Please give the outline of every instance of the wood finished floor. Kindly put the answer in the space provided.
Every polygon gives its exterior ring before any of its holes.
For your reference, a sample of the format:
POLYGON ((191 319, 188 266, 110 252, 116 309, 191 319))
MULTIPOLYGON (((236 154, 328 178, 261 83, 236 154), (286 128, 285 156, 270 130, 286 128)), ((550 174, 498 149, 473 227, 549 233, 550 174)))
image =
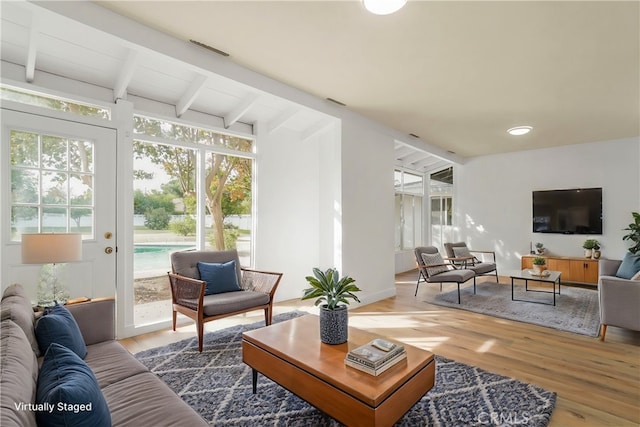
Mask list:
MULTIPOLYGON (((640 426, 640 333, 613 327, 608 328, 606 341, 552 329, 434 305, 424 302, 428 295, 439 292, 439 286, 421 284, 418 296, 414 297, 416 273, 411 272, 396 276, 397 296, 350 310, 350 325, 364 329, 426 349, 445 357, 534 384, 557 393, 558 399, 549 426, 554 427, 593 426, 640 426)), ((125 339, 121 341, 132 353, 195 336, 195 327, 191 323, 175 331, 161 331, 125 339)), ((241 323, 249 323, 263 319, 261 311, 207 323, 205 331, 211 331, 241 323)), ((306 301, 289 301, 276 304, 275 315, 295 309, 316 312, 306 301)), ((508 278, 502 278, 501 283, 507 283, 508 278)))

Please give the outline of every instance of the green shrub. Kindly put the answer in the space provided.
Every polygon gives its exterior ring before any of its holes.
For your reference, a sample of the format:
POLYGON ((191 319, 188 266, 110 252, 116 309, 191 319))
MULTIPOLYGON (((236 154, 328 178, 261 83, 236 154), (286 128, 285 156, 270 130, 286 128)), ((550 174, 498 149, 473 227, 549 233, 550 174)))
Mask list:
MULTIPOLYGON (((230 226, 233 228, 228 228, 226 223, 223 231, 224 237, 224 245, 225 249, 237 249, 237 240, 239 236, 239 231, 236 227, 230 226)), ((213 232, 208 234, 208 238, 209 242, 212 247, 216 247, 215 240, 215 235, 213 232)))
POLYGON ((190 216, 186 216, 182 219, 172 221, 169 225, 169 229, 175 234, 185 236, 191 235, 195 235, 196 231, 196 220, 190 216))
POLYGON ((164 208, 157 208, 155 209, 150 209, 145 212, 145 226, 152 230, 167 230, 170 220, 170 216, 164 208))

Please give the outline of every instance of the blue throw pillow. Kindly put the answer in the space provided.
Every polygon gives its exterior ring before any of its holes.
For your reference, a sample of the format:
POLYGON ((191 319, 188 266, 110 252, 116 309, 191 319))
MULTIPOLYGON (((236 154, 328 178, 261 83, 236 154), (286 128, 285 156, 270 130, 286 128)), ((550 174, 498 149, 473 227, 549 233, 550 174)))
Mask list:
POLYGON ((241 290, 238 283, 235 259, 226 263, 208 263, 198 262, 197 266, 200 274, 200 278, 206 282, 205 295, 208 295, 241 290))
POLYGON ((111 427, 111 418, 108 406, 95 376, 89 366, 71 350, 59 344, 53 343, 49 347, 45 355, 38 377, 36 396, 36 404, 43 405, 43 411, 36 411, 36 417, 38 426, 52 427, 63 426, 111 427))
POLYGON ((640 255, 635 255, 630 252, 627 252, 615 276, 626 279, 631 279, 640 269, 640 255))
POLYGON ((82 359, 86 358, 87 351, 85 343, 76 321, 72 314, 63 305, 57 304, 46 311, 42 317, 37 321, 35 328, 35 332, 41 354, 44 354, 52 343, 57 343, 62 345, 73 351, 82 359))

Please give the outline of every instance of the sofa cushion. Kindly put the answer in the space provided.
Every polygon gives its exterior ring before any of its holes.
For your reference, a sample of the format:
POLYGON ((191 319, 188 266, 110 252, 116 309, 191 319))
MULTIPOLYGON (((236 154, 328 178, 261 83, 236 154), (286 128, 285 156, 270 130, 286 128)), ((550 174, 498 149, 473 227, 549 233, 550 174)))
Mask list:
POLYGON ((26 296, 20 291, 16 292, 17 288, 23 289, 18 285, 13 285, 5 290, 5 295, 0 303, 0 319, 5 320, 10 319, 21 327, 27 338, 37 358, 41 355, 34 331, 35 317, 31 303, 26 296))
POLYGON ((238 281, 236 273, 236 264, 235 260, 224 263, 212 263, 198 262, 197 265, 201 280, 205 280, 206 284, 205 295, 209 295, 228 292, 239 291, 241 290, 238 284, 238 281))
POLYGON ((0 323, 0 379, 0 426, 16 426, 27 427, 36 426, 36 416, 34 411, 24 408, 16 407, 16 403, 22 403, 27 404, 35 402, 38 368, 36 357, 26 336, 21 327, 11 320, 5 320, 0 323))
POLYGON ((58 343, 72 350, 82 359, 86 356, 87 352, 86 346, 78 326, 72 314, 62 305, 58 304, 46 310, 43 316, 36 322, 35 333, 41 351, 44 355, 51 343, 58 343))
POLYGON ((640 255, 635 255, 630 252, 627 252, 620 265, 615 276, 626 279, 631 279, 640 269, 640 255))
POLYGON ((251 291, 240 291, 238 292, 230 292, 205 296, 203 302, 203 311, 205 316, 211 316, 230 313, 236 311, 241 311, 253 307, 255 307, 269 303, 270 299, 269 295, 264 293, 251 291))
MULTIPOLYGON (((111 413, 113 427, 126 426, 187 426, 191 427, 208 425, 192 408, 179 397, 163 382, 156 376, 148 371, 125 379, 104 388, 103 392, 111 413)), ((215 398, 208 404, 216 405, 215 398)))
POLYGON ((134 375, 144 372, 148 372, 148 369, 134 357, 121 344, 116 341, 106 341, 96 344, 87 346, 87 354, 84 360, 92 370, 98 381, 100 389, 134 375))
POLYGON ((50 409, 46 411, 38 411, 36 415, 39 426, 66 426, 111 427, 111 419, 109 409, 95 377, 88 365, 73 351, 57 343, 52 343, 46 351, 40 372, 37 386, 36 405, 47 405, 50 409))
POLYGON ((427 266, 432 265, 439 265, 436 267, 426 268, 430 276, 440 274, 449 271, 446 265, 441 265, 445 263, 442 257, 439 253, 430 254, 426 253, 422 253, 421 256, 425 265, 427 266))

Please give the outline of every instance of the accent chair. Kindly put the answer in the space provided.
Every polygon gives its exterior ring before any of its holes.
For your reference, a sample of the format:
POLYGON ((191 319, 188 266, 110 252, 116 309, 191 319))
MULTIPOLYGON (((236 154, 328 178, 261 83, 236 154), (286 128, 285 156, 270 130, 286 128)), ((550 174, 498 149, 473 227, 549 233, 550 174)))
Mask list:
POLYGON ((476 289, 475 274, 472 270, 459 267, 449 262, 446 262, 441 256, 437 248, 433 246, 428 246, 424 247, 416 247, 414 251, 418 268, 418 279, 414 296, 417 296, 418 288, 421 281, 432 283, 440 283, 440 288, 442 291, 442 283, 457 283, 458 297, 458 303, 461 303, 460 290, 460 284, 473 278, 474 292, 475 295, 476 289))
POLYGON ((444 243, 444 247, 447 254, 448 259, 456 265, 462 265, 463 267, 473 271, 478 276, 496 276, 496 282, 499 282, 496 262, 495 251, 477 250, 472 250, 468 248, 465 242, 456 242, 454 243, 444 243), (485 257, 489 258, 486 262, 485 257))
POLYGON ((600 339, 604 341, 608 325, 639 331, 640 331, 640 312, 639 308, 640 300, 640 279, 636 280, 617 277, 618 271, 622 262, 621 260, 599 259, 599 276, 598 290, 600 313, 600 339))
POLYGON ((189 251, 175 252, 171 254, 172 272, 168 274, 171 286, 173 317, 173 330, 176 331, 176 321, 178 312, 192 318, 196 323, 199 343, 198 348, 202 353, 203 345, 204 323, 214 320, 263 308, 265 315, 265 324, 270 325, 272 321, 272 307, 274 295, 283 273, 267 272, 247 269, 240 266, 237 250, 225 251, 189 251))

